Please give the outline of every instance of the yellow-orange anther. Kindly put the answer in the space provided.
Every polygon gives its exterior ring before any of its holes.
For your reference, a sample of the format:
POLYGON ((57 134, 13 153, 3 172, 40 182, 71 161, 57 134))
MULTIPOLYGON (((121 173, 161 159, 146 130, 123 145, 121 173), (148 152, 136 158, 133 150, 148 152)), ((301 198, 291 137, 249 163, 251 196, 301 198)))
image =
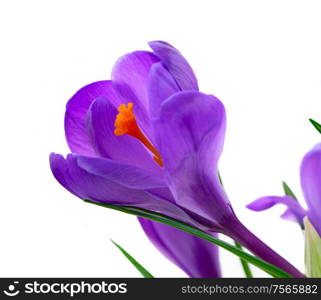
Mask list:
POLYGON ((115 124, 114 122, 115 128, 114 133, 116 136, 120 136, 126 134, 136 138, 142 142, 154 155, 153 159, 161 166, 164 166, 160 155, 157 150, 146 137, 143 133, 138 126, 133 110, 133 103, 128 103, 127 106, 125 104, 121 104, 118 109, 119 112, 116 117, 115 124))
POLYGON ((116 119, 114 124, 116 128, 115 129, 114 134, 117 136, 128 134, 133 135, 130 133, 136 133, 137 129, 136 127, 138 127, 136 122, 134 113, 133 112, 133 103, 128 103, 127 106, 125 104, 121 104, 118 109, 119 113, 117 114, 116 119))

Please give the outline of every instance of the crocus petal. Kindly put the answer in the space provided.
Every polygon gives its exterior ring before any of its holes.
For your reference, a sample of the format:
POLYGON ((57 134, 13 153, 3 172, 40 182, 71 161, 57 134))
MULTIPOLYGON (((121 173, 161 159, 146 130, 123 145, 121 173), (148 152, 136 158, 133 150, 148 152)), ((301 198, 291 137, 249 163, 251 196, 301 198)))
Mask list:
POLYGON ((89 132, 96 150, 101 156, 142 168, 156 172, 160 174, 162 169, 156 164, 151 155, 141 142, 134 138, 128 135, 116 136, 114 133, 115 128, 114 123, 118 112, 114 106, 110 102, 103 98, 97 98, 92 104, 88 112, 88 118, 87 123, 89 132))
POLYGON ((120 163, 107 159, 95 157, 86 157, 73 154, 69 154, 66 159, 61 155, 52 153, 50 156, 50 164, 53 174, 59 183, 76 196, 82 199, 87 199, 98 202, 116 205, 129 206, 134 206, 162 213, 172 217, 191 224, 195 223, 187 214, 168 199, 161 197, 157 190, 163 190, 161 179, 156 176, 152 173, 132 166, 120 163))
POLYGON ((301 182, 302 188, 308 208, 308 218, 321 237, 321 144, 317 144, 311 151, 307 153, 303 159, 301 166, 301 182))
POLYGON ((180 90, 180 89, 175 80, 171 75, 165 68, 161 63, 155 63, 151 68, 149 76, 148 87, 148 92, 150 112, 150 117, 154 119, 158 117, 159 112, 162 102, 172 95, 180 90))
POLYGON ((134 102, 136 107, 135 112, 138 123, 148 137, 153 140, 150 126, 149 115, 149 105, 147 88, 149 72, 153 64, 160 60, 152 53, 147 51, 136 51, 127 54, 119 58, 113 68, 111 77, 114 85, 119 91, 119 93, 131 102, 134 102))
POLYGON ((285 220, 290 221, 297 223, 302 227, 300 228, 303 228, 303 224, 301 218, 299 218, 293 213, 291 209, 286 209, 280 216, 280 218, 285 220))
POLYGON ((165 183, 163 178, 140 168, 136 168, 131 165, 124 164, 120 164, 116 161, 112 160, 103 160, 99 158, 93 157, 79 156, 77 159, 78 166, 89 173, 93 175, 101 176, 107 180, 121 185, 130 188, 144 190, 156 188, 161 188, 165 187, 165 183))
POLYGON ((68 144, 72 152, 85 155, 95 156, 97 155, 91 144, 86 127, 86 114, 92 102, 98 97, 102 97, 107 99, 116 106, 120 105, 122 100, 112 87, 111 81, 99 81, 90 84, 80 89, 67 103, 65 117, 65 133, 68 144))
POLYGON ((179 51, 169 44, 165 42, 161 41, 153 41, 149 42, 149 46, 153 49, 154 53, 160 58, 163 65, 170 73, 175 79, 181 90, 198 90, 198 85, 196 77, 191 67, 187 61, 182 55, 179 51))
POLYGON ((116 84, 124 87, 123 91, 131 94, 126 94, 126 98, 130 98, 135 95, 140 101, 141 105, 146 108, 148 107, 147 82, 150 69, 153 64, 160 60, 152 53, 147 51, 136 51, 127 54, 119 58, 115 64, 112 71, 112 79, 116 84))
POLYGON ((287 207, 286 211, 280 216, 284 219, 294 221, 300 224, 300 226, 303 226, 303 218, 305 217, 307 213, 304 208, 300 205, 298 201, 288 196, 265 196, 267 197, 262 197, 254 201, 247 205, 247 209, 248 208, 254 211, 261 211, 266 210, 272 207, 277 204, 282 204, 286 206, 287 207))
POLYGON ((204 278, 217 278, 221 276, 218 255, 218 247, 207 241, 200 238, 164 224, 159 223, 145 219, 139 218, 139 220, 146 234, 151 241, 158 249, 161 252, 171 261, 184 271, 189 277, 204 278))
POLYGON ((205 218, 213 220, 218 223, 233 214, 231 207, 218 178, 217 171, 217 162, 221 153, 223 145, 225 128, 225 110, 223 105, 217 98, 194 91, 184 91, 173 95, 162 104, 158 120, 154 121, 155 132, 157 133, 157 146, 164 162, 164 166, 168 184, 178 204, 196 213, 205 218))

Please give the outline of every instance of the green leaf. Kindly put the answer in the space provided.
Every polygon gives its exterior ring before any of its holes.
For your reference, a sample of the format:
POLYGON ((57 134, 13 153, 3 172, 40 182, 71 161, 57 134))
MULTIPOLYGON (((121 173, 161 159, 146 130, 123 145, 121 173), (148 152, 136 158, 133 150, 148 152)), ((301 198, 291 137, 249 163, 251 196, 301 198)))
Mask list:
POLYGON ((305 263, 306 273, 308 277, 319 278, 321 277, 321 238, 307 217, 304 218, 305 232, 305 263))
POLYGON ((310 118, 309 120, 312 124, 317 130, 320 134, 321 132, 321 124, 320 124, 314 120, 310 118))
POLYGON ((286 182, 283 181, 282 183, 284 192, 286 193, 284 194, 298 201, 297 197, 295 195, 286 182))
POLYGON ((122 247, 112 240, 111 241, 123 254, 132 264, 145 278, 153 278, 152 274, 149 272, 135 259, 125 250, 122 247))
MULTIPOLYGON (((241 264, 246 277, 249 278, 253 278, 253 275, 249 265, 248 265, 247 261, 241 258, 240 257, 241 264)), ((235 245, 238 249, 243 250, 243 248, 241 244, 235 241, 234 242, 235 245)))
POLYGON ((99 206, 116 210, 129 214, 145 218, 150 220, 159 222, 176 228, 199 237, 223 248, 238 256, 246 261, 263 270, 272 276, 278 278, 289 278, 293 276, 275 266, 264 261, 254 256, 249 254, 226 242, 214 237, 207 233, 195 227, 188 224, 167 216, 151 211, 139 208, 126 206, 117 206, 101 203, 96 202, 89 200, 84 200, 85 202, 97 205, 99 206))

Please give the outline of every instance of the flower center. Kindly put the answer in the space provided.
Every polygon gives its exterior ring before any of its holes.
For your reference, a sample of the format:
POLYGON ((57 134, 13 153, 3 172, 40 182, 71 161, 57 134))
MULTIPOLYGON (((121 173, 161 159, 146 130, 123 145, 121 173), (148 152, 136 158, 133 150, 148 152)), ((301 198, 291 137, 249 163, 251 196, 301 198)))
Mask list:
POLYGON ((138 139, 145 147, 151 151, 154 155, 153 159, 162 167, 163 163, 160 154, 157 150, 147 138, 143 133, 137 124, 135 115, 133 111, 133 103, 126 104, 121 104, 118 109, 119 112, 116 117, 115 124, 114 122, 115 128, 114 133, 116 136, 120 136, 126 134, 138 139))

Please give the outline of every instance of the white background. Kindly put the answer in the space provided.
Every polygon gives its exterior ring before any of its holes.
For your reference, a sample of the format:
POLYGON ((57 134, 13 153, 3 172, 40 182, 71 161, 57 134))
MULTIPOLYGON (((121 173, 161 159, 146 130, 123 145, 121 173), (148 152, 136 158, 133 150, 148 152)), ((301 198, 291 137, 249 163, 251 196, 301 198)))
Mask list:
MULTIPOLYGON (((115 248, 108 239, 113 239, 124 247, 157 277, 174 277, 186 275, 164 258, 149 242, 141 230, 135 218, 84 203, 70 194, 57 183, 50 172, 48 158, 50 151, 67 154, 68 150, 64 137, 63 123, 65 103, 77 89, 90 82, 109 78, 112 65, 121 54, 138 49, 148 49, 146 41, 158 39, 166 40, 182 51, 194 68, 203 92, 215 94, 225 103, 228 116, 228 126, 224 153, 220 162, 220 168, 226 188, 238 216, 251 230, 298 267, 303 269, 303 236, 296 224, 283 221, 278 217, 284 208, 276 207, 268 212, 256 213, 247 210, 244 205, 260 196, 270 194, 282 194, 281 181, 285 179, 300 197, 299 167, 301 158, 321 138, 307 121, 310 116, 321 122, 321 8, 320 1, 212 1, 147 1, 56 1, 7 1, 0 3, 0 26, 1 34, 0 57, 1 145, 0 167, 1 173, 0 228, 0 276, 82 276, 135 277, 140 275, 115 248)), ((224 276, 243 276, 237 258, 221 250, 224 276)), ((257 276, 265 274, 257 271, 257 276)))

